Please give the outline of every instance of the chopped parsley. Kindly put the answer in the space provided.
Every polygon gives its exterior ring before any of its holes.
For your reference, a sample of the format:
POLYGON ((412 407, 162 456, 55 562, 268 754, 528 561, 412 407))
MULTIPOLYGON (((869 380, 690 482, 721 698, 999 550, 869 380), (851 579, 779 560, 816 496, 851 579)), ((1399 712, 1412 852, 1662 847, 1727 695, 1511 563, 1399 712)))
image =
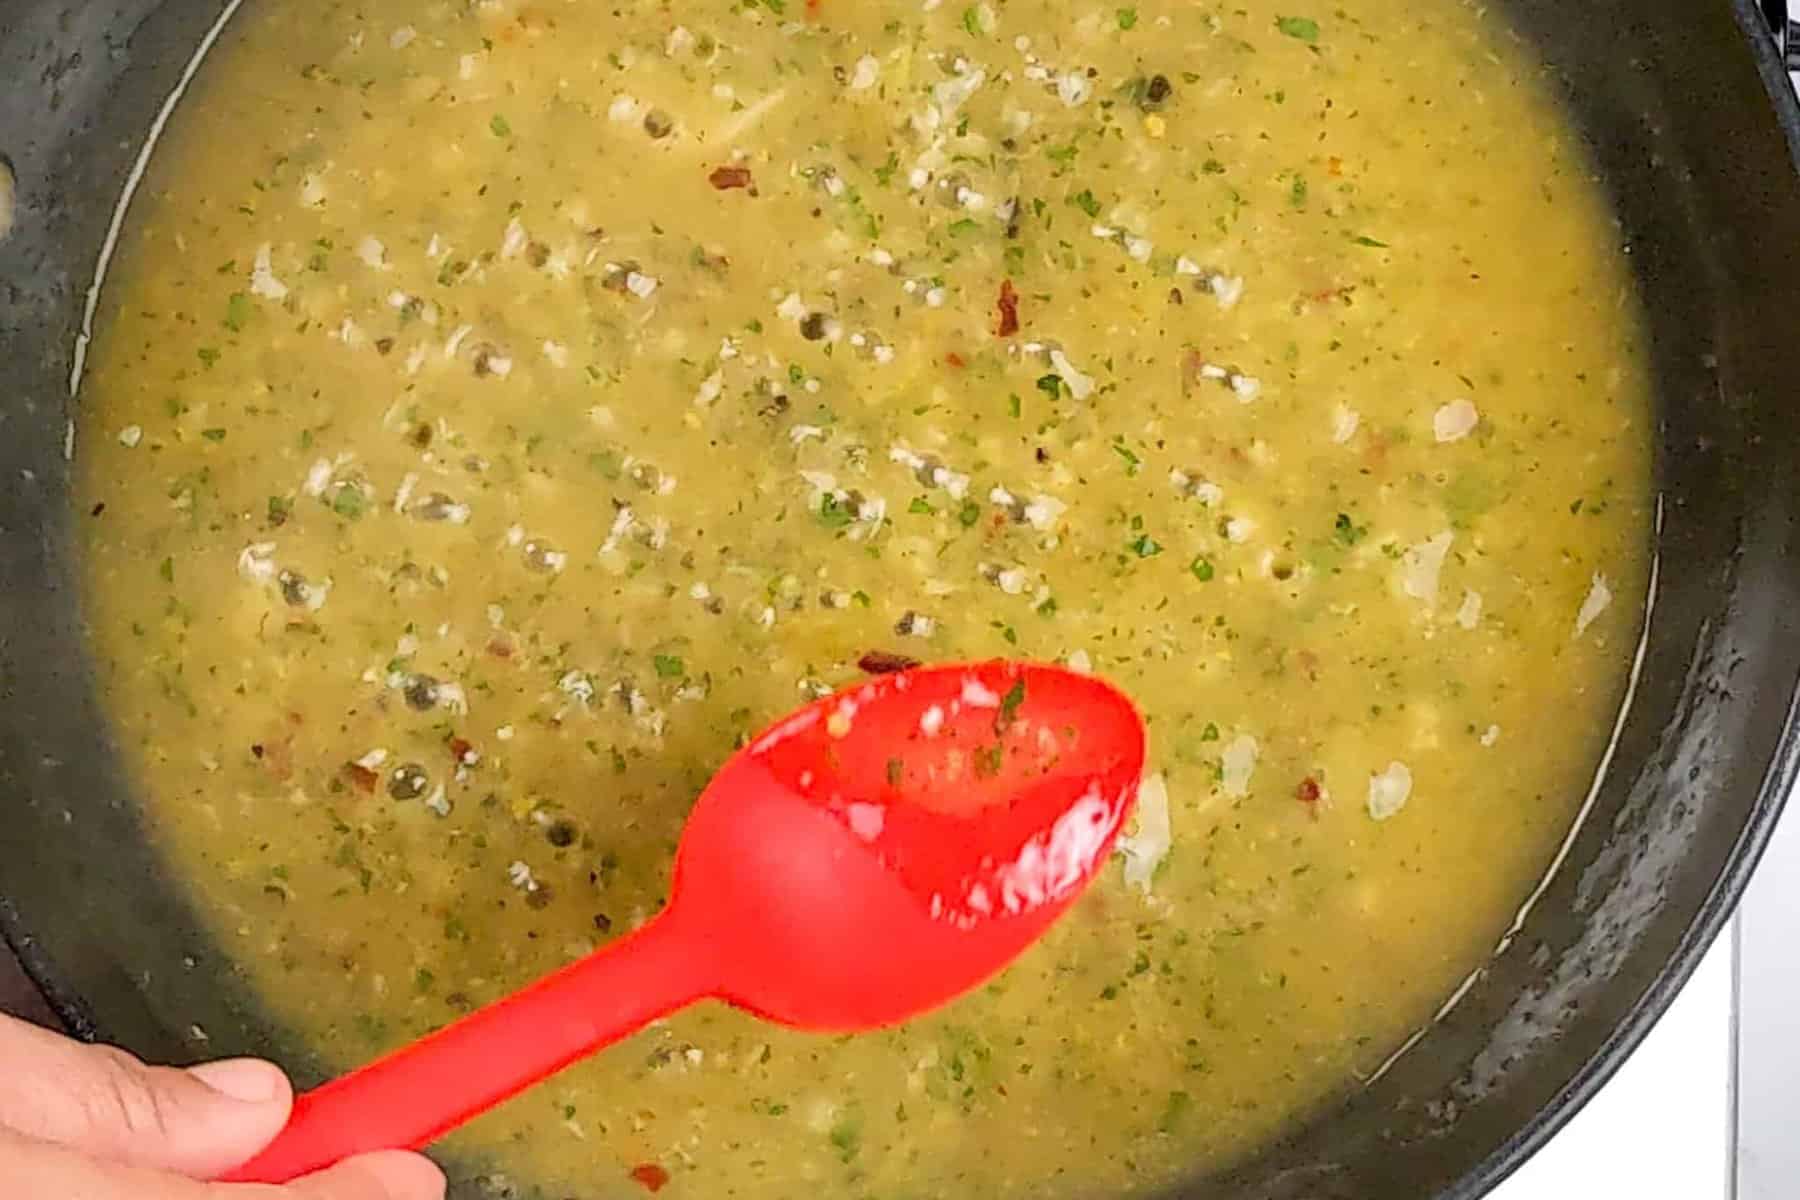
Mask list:
POLYGON ((252 309, 249 297, 243 292, 234 292, 229 296, 223 321, 224 326, 233 332, 241 331, 249 319, 252 309))
POLYGON ((366 505, 365 497, 360 489, 354 486, 345 485, 338 488, 333 495, 330 504, 333 511, 339 516, 349 520, 357 520, 363 515, 366 505))
POLYGON ((1284 35, 1308 43, 1315 43, 1319 35, 1319 26, 1315 20, 1305 17, 1278 16, 1275 23, 1278 29, 1284 35))

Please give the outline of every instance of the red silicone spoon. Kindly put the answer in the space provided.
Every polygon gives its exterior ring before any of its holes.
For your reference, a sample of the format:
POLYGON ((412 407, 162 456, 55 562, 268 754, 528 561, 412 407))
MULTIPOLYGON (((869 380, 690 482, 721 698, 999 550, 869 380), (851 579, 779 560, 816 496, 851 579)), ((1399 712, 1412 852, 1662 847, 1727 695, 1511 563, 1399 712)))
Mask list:
POLYGON ((676 859, 670 901, 658 917, 586 958, 373 1063, 297 1098, 290 1124, 263 1153, 225 1178, 242 1182, 286 1182, 363 1151, 422 1146, 567 1065, 698 999, 718 998, 785 1025, 816 1031, 862 1031, 895 1023, 947 1002, 996 973, 1032 943, 1082 891, 1106 855, 1135 797, 1146 751, 1142 720, 1124 695, 1096 679, 1048 666, 990 662, 904 671, 871 679, 807 706, 769 728, 726 763, 692 809, 676 859))

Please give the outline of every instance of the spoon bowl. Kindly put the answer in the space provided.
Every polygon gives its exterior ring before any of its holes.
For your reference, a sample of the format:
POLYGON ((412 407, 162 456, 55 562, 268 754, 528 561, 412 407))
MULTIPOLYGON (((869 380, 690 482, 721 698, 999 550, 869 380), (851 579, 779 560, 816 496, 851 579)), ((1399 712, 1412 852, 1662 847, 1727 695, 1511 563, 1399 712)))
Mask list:
POLYGON ((694 805, 678 851, 669 904, 644 926, 544 979, 297 1099, 288 1125, 263 1153, 223 1178, 233 1182, 287 1182, 359 1152, 422 1146, 571 1063, 698 999, 717 998, 787 1026, 823 1032, 855 1032, 894 1024, 949 1001, 1000 971, 1047 929, 1093 879, 1131 808, 1145 761, 1144 729, 1132 703, 1106 683, 1056 667, 996 661, 882 675, 808 705, 767 729, 729 760, 694 805))
POLYGON ((998 662, 880 676, 804 708, 759 736, 716 777, 692 810, 677 861, 668 917, 701 924, 720 970, 717 995, 783 1025, 848 1033, 897 1023, 982 983, 1035 941, 1078 895, 1109 850, 1134 798, 1145 756, 1141 722, 1128 700, 1102 681, 1056 668, 998 662))

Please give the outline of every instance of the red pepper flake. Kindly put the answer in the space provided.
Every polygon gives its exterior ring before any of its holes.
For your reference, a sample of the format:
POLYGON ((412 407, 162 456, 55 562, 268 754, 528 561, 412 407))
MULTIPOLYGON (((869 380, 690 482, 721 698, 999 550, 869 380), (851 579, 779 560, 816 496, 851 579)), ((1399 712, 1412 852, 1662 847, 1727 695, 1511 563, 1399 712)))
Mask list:
POLYGON ((1310 807, 1316 805, 1322 797, 1322 790, 1316 779, 1310 775, 1302 779, 1296 790, 1296 799, 1310 807))
POLYGON ((951 350, 944 357, 944 362, 952 368, 961 369, 967 366, 966 361, 960 353, 951 350))
POLYGON ((447 744, 454 762, 460 765, 470 765, 474 760, 474 749, 473 744, 461 737, 453 736, 447 739, 447 744))
POLYGON ((809 16, 816 16, 821 8, 821 0, 806 0, 805 7, 809 16))
POLYGON ((1197 350, 1189 348, 1182 356, 1180 366, 1180 389, 1184 398, 1190 395, 1201 379, 1201 370, 1207 364, 1204 356, 1197 350))
POLYGON ((867 674, 889 674, 910 669, 921 665, 920 660, 901 654, 882 651, 871 651, 862 655, 858 662, 859 668, 867 674))
POLYGON ((660 1165, 653 1163, 646 1163, 633 1167, 629 1173, 629 1177, 653 1194, 661 1190, 670 1180, 669 1172, 660 1165))
POLYGON ((733 165, 716 167, 709 175, 709 182, 717 191, 752 187, 752 174, 749 167, 733 165))
POLYGON ((365 793, 373 794, 380 779, 378 772, 357 762, 351 761, 344 764, 343 773, 354 786, 365 793))
POLYGON ((1020 327, 1018 315, 1018 296, 1009 278, 1002 282, 997 303, 997 319, 996 332, 997 336, 1004 337, 1017 333, 1020 327))
POLYGON ((1348 304, 1356 288, 1355 284, 1344 284, 1322 288, 1303 294, 1303 299, 1319 305, 1340 301, 1348 304))

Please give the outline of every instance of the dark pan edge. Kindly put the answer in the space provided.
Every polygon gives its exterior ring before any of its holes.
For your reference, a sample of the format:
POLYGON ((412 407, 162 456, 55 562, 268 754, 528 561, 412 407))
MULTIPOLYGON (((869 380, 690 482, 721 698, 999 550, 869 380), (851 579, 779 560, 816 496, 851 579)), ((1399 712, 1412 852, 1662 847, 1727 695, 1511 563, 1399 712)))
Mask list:
MULTIPOLYGON (((1443 1200, 1478 1200, 1497 1187, 1564 1128, 1611 1079, 1636 1050, 1673 1003, 1729 921, 1767 847, 1800 773, 1800 693, 1796 693, 1785 716, 1780 750, 1763 779, 1754 811, 1718 880, 1672 957, 1627 1020, 1538 1116, 1450 1189, 1443 1200)), ((1731 10, 1750 49, 1796 170, 1800 172, 1800 100, 1774 43, 1758 0, 1732 0, 1731 10)))

